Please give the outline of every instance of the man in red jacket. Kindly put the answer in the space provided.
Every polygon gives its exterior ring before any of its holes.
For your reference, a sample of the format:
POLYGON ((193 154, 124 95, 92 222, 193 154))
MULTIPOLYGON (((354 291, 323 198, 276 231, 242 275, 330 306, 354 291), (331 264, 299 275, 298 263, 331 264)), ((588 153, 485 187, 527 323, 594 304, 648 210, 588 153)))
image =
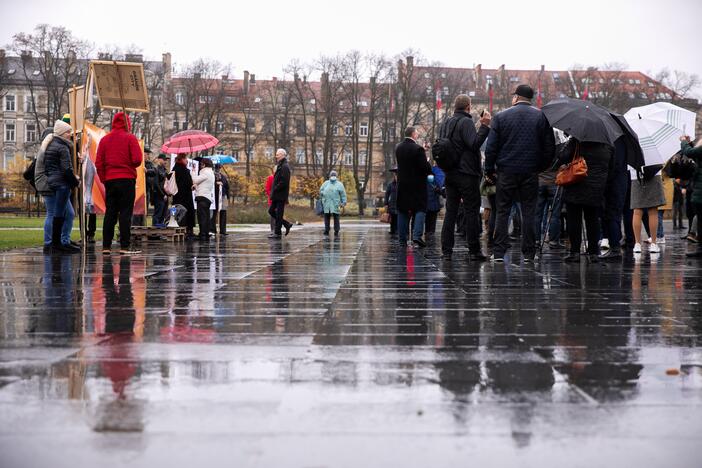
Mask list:
POLYGON ((137 173, 136 169, 141 165, 143 156, 138 140, 130 131, 131 122, 126 114, 121 111, 114 115, 111 132, 101 139, 97 149, 96 168, 99 177, 105 186, 106 194, 106 210, 103 227, 103 253, 109 253, 114 235, 114 229, 118 219, 120 232, 120 253, 131 254, 139 252, 130 249, 131 229, 131 221, 135 197, 137 173))

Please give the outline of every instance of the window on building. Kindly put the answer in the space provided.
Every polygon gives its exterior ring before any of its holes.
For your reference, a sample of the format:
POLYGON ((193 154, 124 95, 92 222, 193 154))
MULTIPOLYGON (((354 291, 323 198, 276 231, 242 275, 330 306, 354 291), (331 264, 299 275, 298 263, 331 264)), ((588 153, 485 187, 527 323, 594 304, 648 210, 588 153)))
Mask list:
POLYGON ((359 154, 359 163, 361 166, 365 166, 367 163, 367 152, 365 151, 361 151, 359 154))
POLYGON ((8 169, 10 165, 14 162, 16 155, 15 156, 15 151, 12 149, 5 149, 4 154, 3 169, 8 169))
POLYGON ((444 72, 443 71, 440 75, 442 79, 445 79, 446 77, 446 73, 444 72))
POLYGON ((175 101, 177 105, 184 105, 184 97, 182 93, 176 93, 175 96, 175 101))
POLYGON ((230 105, 235 103, 236 102, 236 98, 233 96, 225 96, 224 100, 225 104, 230 105))
POLYGON ((357 103, 358 106, 363 107, 368 107, 368 101, 362 100, 357 103))
POLYGON ((350 124, 346 124, 345 126, 345 130, 344 132, 346 136, 351 136, 353 131, 353 126, 350 124))
POLYGON ((318 122, 315 127, 316 135, 320 136, 324 135, 325 131, 324 126, 322 123, 318 122))
POLYGON ((560 77, 559 73, 555 72, 551 74, 553 75, 552 76, 554 80, 559 80, 560 78, 560 77))
POLYGON ((31 143, 37 141, 37 128, 36 123, 32 122, 26 122, 25 125, 25 142, 31 143))
POLYGON ((181 126, 181 130, 187 130, 188 128, 188 121, 186 120, 184 121, 183 121, 181 126))
POLYGON ((598 81, 600 84, 604 84, 605 82, 604 78, 599 78, 598 81))
POLYGON ((303 119, 296 119, 295 122, 295 126, 296 134, 301 136, 306 134, 306 128, 305 123, 303 119))
POLYGON ((214 97, 212 96, 201 95, 200 97, 199 95, 199 102, 202 104, 208 103, 212 103, 214 99, 214 97))
POLYGON ((476 93, 475 91, 471 91, 467 94, 471 97, 475 97, 476 93))
POLYGON ((239 157, 240 153, 239 150, 235 150, 232 152, 232 156, 238 161, 239 161, 239 157))
POLYGON ((628 93, 629 98, 631 99, 635 99, 636 97, 636 96, 633 92, 629 92, 631 93, 628 93))
POLYGON ((216 124, 216 131, 219 132, 224 132, 225 130, 225 126, 224 122, 220 121, 217 121, 216 124))
POLYGON ((271 133, 273 130, 273 118, 271 117, 264 117, 264 121, 263 125, 262 130, 265 133, 271 133))
POLYGON ((5 128, 4 141, 7 142, 15 142, 16 140, 16 130, 15 121, 11 120, 9 120, 5 122, 5 128))
POLYGON ((668 99, 672 99, 672 95, 669 93, 665 93, 665 98, 668 99))
POLYGON ((222 148, 217 148, 216 150, 216 154, 219 155, 224 155, 225 153, 224 154, 224 149, 222 148))
POLYGON ((239 121, 237 120, 233 120, 232 123, 232 129, 233 133, 240 133, 241 131, 241 126, 239 121))
POLYGON ((630 79, 629 78, 628 83, 631 85, 635 84, 635 80, 634 79, 630 79))
POLYGON ((24 99, 24 112, 27 113, 33 113, 36 111, 36 107, 34 99, 30 95, 26 95, 24 99))
POLYGON ((517 76, 510 76, 509 80, 511 83, 515 83, 519 82, 519 77, 517 76))
POLYGON ((652 88, 656 86, 655 85, 653 82, 649 81, 648 83, 648 87, 652 88))
POLYGON ((426 93, 427 95, 431 95, 433 92, 432 86, 428 85, 427 87, 426 85, 426 93))
POLYGON ((315 162, 317 165, 321 165, 323 160, 323 154, 321 150, 317 150, 315 153, 315 162))
POLYGON ((424 78, 431 78, 431 74, 429 72, 425 72, 424 74, 424 78))
POLYGON ((368 123, 366 122, 362 122, 360 125, 359 132, 360 136, 364 136, 362 137, 368 136, 368 129, 369 131, 368 123))
POLYGON ((642 93, 639 93, 640 98, 643 99, 647 99, 648 96, 647 95, 645 92, 640 92, 642 93))
POLYGON ((641 80, 639 79, 635 79, 634 82, 635 80, 635 84, 639 85, 641 84, 641 80))
POLYGON ((201 126, 201 130, 206 131, 204 132, 209 132, 209 126, 207 122, 202 122, 201 126))
POLYGON ((442 90, 442 94, 445 96, 448 96, 449 94, 449 88, 448 86, 444 86, 442 90))
POLYGON ((266 158, 272 158, 273 156, 273 148, 271 147, 266 147, 264 153, 266 158))
POLYGON ((305 152, 303 148, 298 148, 296 151, 295 155, 296 161, 298 164, 306 164, 305 152))
POLYGON ((332 135, 336 136, 338 133, 338 126, 337 124, 333 124, 331 132, 332 132, 332 135))
POLYGON ((344 156, 344 164, 348 166, 352 165, 353 161, 353 156, 351 152, 352 151, 345 150, 344 153, 343 158, 344 156))
POLYGON ((9 111, 13 112, 16 111, 16 96, 14 95, 9 95, 9 94, 5 96, 5 105, 4 107, 5 111, 9 111))

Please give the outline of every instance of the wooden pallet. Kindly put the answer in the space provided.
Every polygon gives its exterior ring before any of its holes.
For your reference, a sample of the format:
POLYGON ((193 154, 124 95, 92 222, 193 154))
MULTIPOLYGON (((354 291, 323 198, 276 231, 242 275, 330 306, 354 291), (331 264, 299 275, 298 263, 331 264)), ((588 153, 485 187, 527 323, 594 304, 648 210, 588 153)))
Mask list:
POLYGON ((182 227, 166 227, 162 228, 138 226, 131 226, 131 234, 132 240, 135 240, 144 242, 150 239, 160 239, 165 237, 169 242, 184 242, 186 234, 186 229, 182 227))

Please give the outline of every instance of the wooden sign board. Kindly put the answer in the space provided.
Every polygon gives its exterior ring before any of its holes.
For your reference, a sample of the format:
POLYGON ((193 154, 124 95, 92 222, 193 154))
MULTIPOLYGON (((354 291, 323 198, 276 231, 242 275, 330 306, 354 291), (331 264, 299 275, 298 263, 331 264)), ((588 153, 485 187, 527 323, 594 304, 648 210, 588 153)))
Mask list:
POLYGON ((143 63, 107 61, 90 61, 90 72, 94 80, 94 85, 98 96, 100 107, 104 109, 114 109, 141 112, 149 112, 148 98, 144 75, 143 63))
POLYGON ((85 97, 85 86, 81 86, 69 89, 69 111, 71 118, 71 124, 77 134, 82 132, 84 123, 85 97))

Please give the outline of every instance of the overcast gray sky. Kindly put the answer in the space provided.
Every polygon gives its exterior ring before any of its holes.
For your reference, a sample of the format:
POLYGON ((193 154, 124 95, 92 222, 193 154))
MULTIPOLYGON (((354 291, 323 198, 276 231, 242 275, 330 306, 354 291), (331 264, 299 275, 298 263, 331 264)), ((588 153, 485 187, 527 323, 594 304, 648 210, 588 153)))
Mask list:
POLYGON ((464 67, 480 63, 485 67, 496 67, 503 63, 509 68, 537 68, 542 64, 551 69, 566 69, 574 64, 599 65, 608 62, 623 62, 629 69, 654 72, 664 67, 702 75, 701 40, 699 34, 699 23, 702 18, 702 0, 550 0, 420 1, 384 2, 380 0, 329 1, 293 0, 176 1, 148 0, 138 2, 92 1, 0 0, 0 45, 9 45, 15 32, 30 31, 41 22, 68 27, 79 37, 90 40, 99 49, 103 44, 137 45, 148 58, 157 59, 165 51, 172 52, 174 63, 181 64, 203 57, 213 58, 232 65, 236 78, 246 69, 262 77, 280 76, 282 67, 294 57, 309 61, 322 54, 334 54, 352 49, 396 54, 408 48, 419 49, 426 58, 440 61, 449 66, 464 67))

